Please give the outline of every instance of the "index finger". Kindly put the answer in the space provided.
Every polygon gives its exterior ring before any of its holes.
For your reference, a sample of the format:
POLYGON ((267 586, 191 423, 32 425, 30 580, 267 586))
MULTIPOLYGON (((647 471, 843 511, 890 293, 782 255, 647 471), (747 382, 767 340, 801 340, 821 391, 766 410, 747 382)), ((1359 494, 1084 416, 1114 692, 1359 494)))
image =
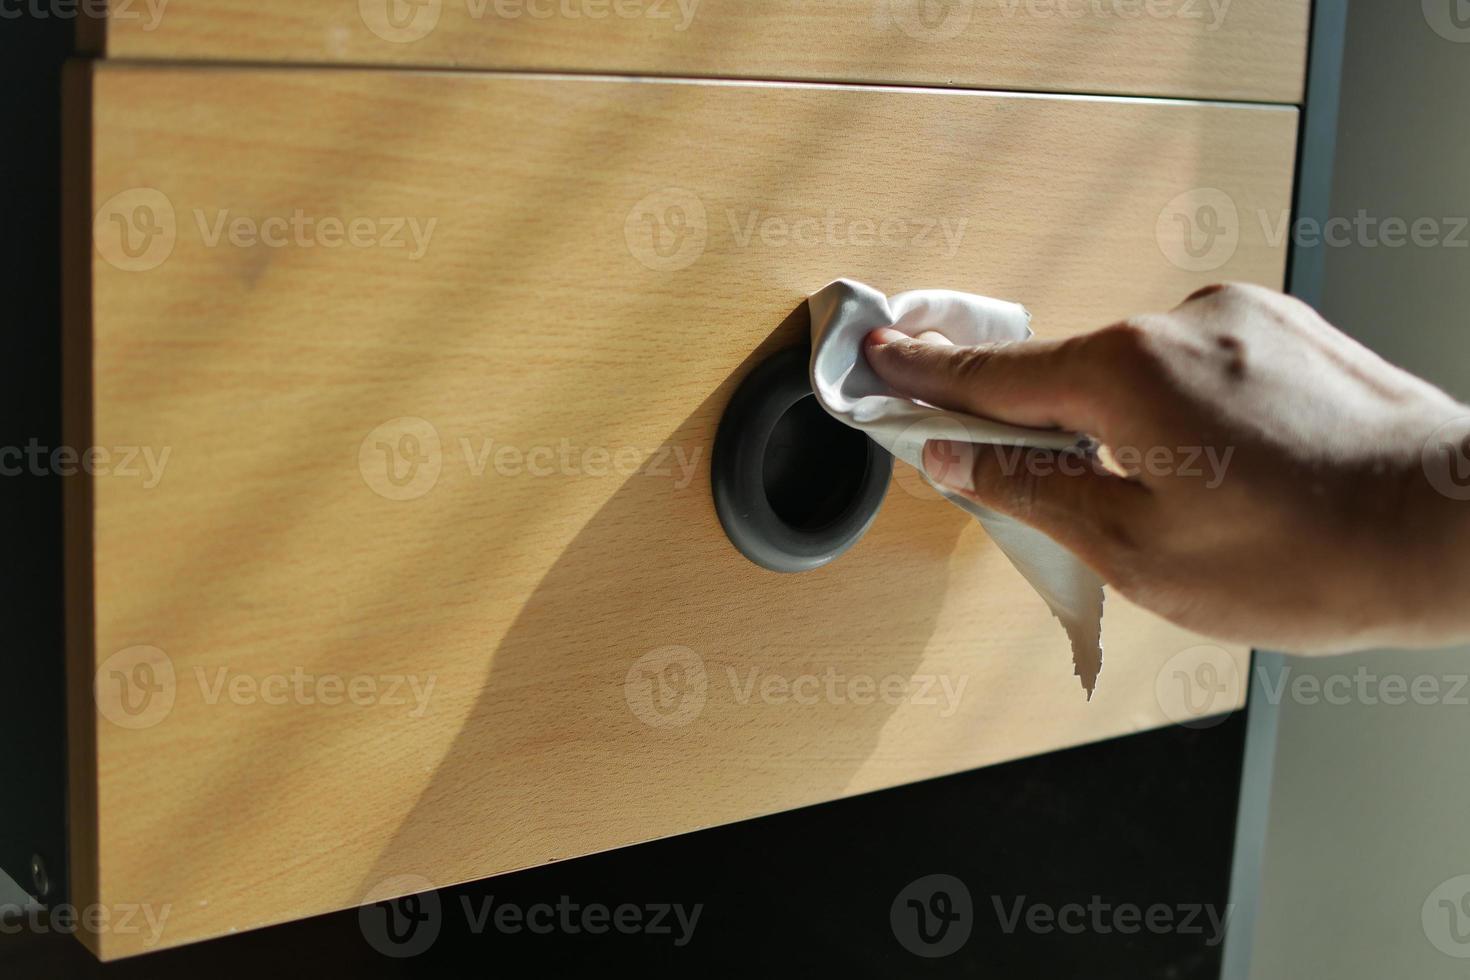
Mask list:
POLYGON ((1022 426, 1080 431, 1102 436, 1103 423, 1114 388, 1087 361, 1076 339, 1027 341, 967 347, 943 346, 910 338, 888 327, 870 333, 865 345, 866 356, 875 373, 900 393, 938 407, 1022 426))

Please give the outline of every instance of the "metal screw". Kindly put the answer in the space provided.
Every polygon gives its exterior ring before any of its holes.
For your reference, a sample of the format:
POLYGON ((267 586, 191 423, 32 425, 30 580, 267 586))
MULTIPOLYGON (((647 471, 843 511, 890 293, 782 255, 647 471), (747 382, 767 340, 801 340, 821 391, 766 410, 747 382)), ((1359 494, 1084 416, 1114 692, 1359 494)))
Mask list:
POLYGON ((31 860, 31 875, 36 897, 43 900, 47 897, 50 891, 51 885, 45 863, 39 854, 34 854, 31 860))

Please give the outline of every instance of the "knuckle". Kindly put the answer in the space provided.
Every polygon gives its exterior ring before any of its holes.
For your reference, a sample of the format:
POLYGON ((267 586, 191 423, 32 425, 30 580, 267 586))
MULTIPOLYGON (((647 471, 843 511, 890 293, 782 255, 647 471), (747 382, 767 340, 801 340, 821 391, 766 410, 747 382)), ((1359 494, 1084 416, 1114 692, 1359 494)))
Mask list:
POLYGON ((1316 309, 1300 298, 1276 291, 1260 289, 1262 304, 1269 307, 1283 321, 1304 325, 1329 326, 1316 309))
POLYGON ((1115 368, 1124 368, 1142 363, 1150 359, 1150 351, 1158 325, 1153 317, 1133 317, 1103 328, 1079 339, 1079 348, 1085 351, 1085 356, 1089 363, 1095 364, 1099 361, 1115 368))
POLYGON ((1146 315, 1141 315, 1122 320, 1103 329, 1100 333, 1101 338, 1107 343, 1115 346, 1121 350, 1141 349, 1156 324, 1155 319, 1146 315))
POLYGON ((986 371, 988 365, 992 362, 996 348, 992 347, 968 347, 958 349, 953 356, 952 362, 955 373, 960 380, 970 382, 978 380, 986 371))
POLYGON ((875 349, 882 356, 888 358, 895 362, 911 363, 917 360, 923 353, 922 345, 912 340, 904 340, 897 342, 884 344, 875 349))
POLYGON ((892 379, 909 379, 911 384, 914 380, 933 376, 942 363, 936 360, 928 345, 911 340, 885 344, 873 349, 868 355, 870 359, 876 358, 874 365, 880 374, 892 379))
POLYGON ((1213 283, 1197 290, 1190 294, 1180 305, 1186 305, 1216 296, 1228 290, 1232 284, 1226 283, 1213 283))
POLYGON ((1259 286, 1242 282, 1231 281, 1211 284, 1190 295, 1181 306, 1208 300, 1217 305, 1224 305, 1259 302, 1271 292, 1259 286))
POLYGON ((1118 478, 1093 472, 1084 477, 1068 480, 1070 492, 1063 504, 1074 512, 1081 523, 1095 539, 1109 550, 1116 552, 1132 552, 1138 549, 1137 530, 1134 520, 1135 515, 1121 491, 1114 483, 1118 478))
POLYGON ((1045 485, 1041 476, 1043 470, 1045 454, 1042 450, 1029 450, 1026 457, 1026 464, 1012 484, 1013 500, 1017 515, 1025 519, 1035 519, 1047 504, 1044 497, 1045 485))
POLYGON ((1033 450, 1022 450, 1015 456, 1007 459, 1000 447, 991 447, 995 452, 977 452, 973 472, 975 490, 989 504, 1013 517, 1024 521, 1035 515, 1038 504, 1038 487, 1037 468, 1032 461, 1033 450))
POLYGON ((1135 555, 1140 550, 1137 530, 1132 521, 1122 514, 1095 506, 1090 507, 1090 521, 1093 531, 1109 553, 1119 556, 1135 555))
POLYGON ((1125 518, 1109 515, 1088 520, 1089 558, 1099 572, 1111 584, 1125 591, 1137 583, 1140 571, 1150 562, 1150 551, 1142 545, 1141 530, 1125 518))
POLYGON ((1325 323, 1311 306, 1300 299, 1270 288, 1250 283, 1234 282, 1223 284, 1207 316, 1179 316, 1180 323, 1196 330, 1208 331, 1223 324, 1234 330, 1237 334, 1248 333, 1255 327, 1267 325, 1273 330, 1284 328, 1293 329, 1311 328, 1315 323, 1325 323))
POLYGON ((1139 563, 1132 554, 1107 553, 1097 560, 1097 570, 1108 584, 1118 592, 1126 596, 1133 596, 1137 594, 1145 579, 1139 563))

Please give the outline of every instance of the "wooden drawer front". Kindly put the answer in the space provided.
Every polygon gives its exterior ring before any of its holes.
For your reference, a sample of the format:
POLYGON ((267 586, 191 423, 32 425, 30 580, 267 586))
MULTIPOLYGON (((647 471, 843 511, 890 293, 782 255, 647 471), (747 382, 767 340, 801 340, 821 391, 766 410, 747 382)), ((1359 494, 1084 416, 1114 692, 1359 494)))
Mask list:
POLYGON ((1293 102, 1301 97, 1307 46, 1309 0, 843 0, 815 3, 798 0, 221 0, 169 0, 158 15, 143 0, 113 1, 114 15, 107 27, 106 52, 113 57, 266 62, 377 64, 871 82, 1293 102))
MULTIPOLYGON (((77 767, 79 881, 105 901, 171 904, 166 942, 176 943, 353 905, 385 878, 447 884, 1157 726, 1182 709, 1170 673, 1199 641, 1111 597, 1106 620, 1107 664, 1094 702, 1083 700, 1061 629, 976 525, 900 473, 871 533, 833 566, 791 577, 759 570, 729 545, 714 515, 706 467, 727 395, 758 356, 801 339, 803 296, 842 274, 889 290, 942 285, 1026 301, 1042 334, 1061 335, 1174 303, 1220 277, 1280 285, 1285 251, 1267 236, 1289 204, 1296 110, 854 88, 362 71, 99 66, 93 77, 93 317, 70 369, 77 444, 150 451, 79 486, 91 492, 94 626, 75 632, 77 744, 96 747, 77 767), (1174 217, 1201 193, 1238 211, 1208 271, 1177 242, 1174 217), (97 711, 88 681, 101 668, 97 711)), ((136 952, 143 937, 105 934, 104 956, 136 952)), ((1209 705, 1222 712, 1241 703, 1239 682, 1209 705)), ((1229 651, 1221 674, 1245 674, 1244 651, 1229 651)))

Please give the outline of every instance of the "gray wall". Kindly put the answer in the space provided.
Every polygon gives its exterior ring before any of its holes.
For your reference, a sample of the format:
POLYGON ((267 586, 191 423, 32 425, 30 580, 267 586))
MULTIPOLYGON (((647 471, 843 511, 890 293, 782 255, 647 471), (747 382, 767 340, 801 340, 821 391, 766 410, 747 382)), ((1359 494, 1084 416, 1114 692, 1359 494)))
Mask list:
MULTIPOLYGON (((1336 659, 1280 659, 1289 687, 1275 706, 1252 703, 1254 750, 1270 744, 1270 723, 1275 722, 1274 749, 1253 760, 1247 772, 1234 894, 1240 912, 1226 949, 1226 978, 1460 979, 1470 975, 1470 959, 1448 955, 1435 945, 1470 958, 1470 892, 1470 880, 1440 884, 1470 872, 1470 685, 1456 689, 1470 670, 1470 649, 1430 652, 1375 652, 1336 659), (1424 703, 1383 704, 1397 693, 1392 677, 1419 684, 1424 703), (1305 676, 1349 685, 1347 698, 1317 696, 1305 676), (1268 788, 1260 813, 1264 834, 1248 812, 1252 792, 1268 788), (1251 848, 1259 848, 1259 869, 1250 866, 1251 848)), ((1362 208, 1378 219, 1470 217, 1470 3, 1452 0, 1351 0, 1331 213, 1353 219, 1362 208), (1449 17, 1457 2, 1467 28, 1458 31, 1449 17)), ((1470 401, 1470 230, 1460 230, 1457 247, 1384 246, 1373 234, 1327 250, 1322 311, 1327 318, 1397 363, 1470 401)), ((1258 674, 1251 698, 1268 696, 1258 674)), ((1445 583, 1460 594, 1465 583, 1445 583)))

